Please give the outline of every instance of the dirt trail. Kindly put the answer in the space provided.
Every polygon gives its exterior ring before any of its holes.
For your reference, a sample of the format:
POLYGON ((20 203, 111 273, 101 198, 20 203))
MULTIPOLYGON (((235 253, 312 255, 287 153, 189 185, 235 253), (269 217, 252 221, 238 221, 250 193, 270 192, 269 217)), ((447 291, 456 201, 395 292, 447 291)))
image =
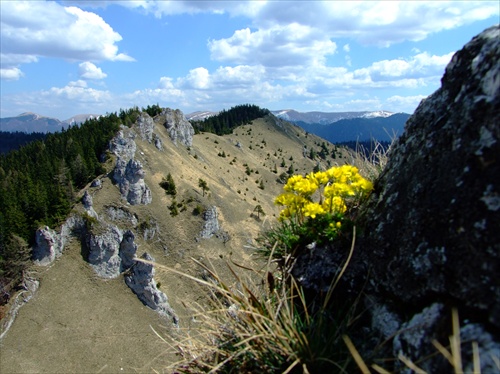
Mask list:
POLYGON ((48 269, 40 269, 40 287, 34 298, 20 309, 17 319, 0 344, 0 372, 4 374, 11 373, 120 373, 151 372, 152 368, 159 370, 175 360, 173 356, 166 353, 167 347, 154 333, 150 326, 165 335, 168 322, 160 318, 158 314, 144 306, 125 284, 122 277, 112 280, 103 280, 96 277, 90 267, 81 257, 79 244, 75 241, 65 250, 64 255, 48 269))

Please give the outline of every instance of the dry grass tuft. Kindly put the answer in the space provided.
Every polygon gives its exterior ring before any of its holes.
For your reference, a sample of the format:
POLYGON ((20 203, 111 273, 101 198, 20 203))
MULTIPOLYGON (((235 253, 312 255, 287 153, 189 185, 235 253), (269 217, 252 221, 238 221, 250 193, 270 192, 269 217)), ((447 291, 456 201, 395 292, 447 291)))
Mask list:
POLYGON ((358 143, 356 147, 356 151, 352 153, 350 164, 355 166, 359 169, 361 174, 366 178, 373 181, 382 173, 387 164, 390 152, 397 138, 392 136, 390 145, 387 147, 375 140, 371 144, 373 145, 371 149, 366 149, 364 145, 358 143))
MULTIPOLYGON (((431 341, 439 353, 448 360, 452 368, 452 373, 457 374, 463 374, 462 354, 461 349, 462 344, 460 334, 460 325, 457 309, 452 309, 452 334, 449 338, 450 343, 449 350, 436 340, 431 341)), ((364 361, 348 336, 343 336, 344 341, 355 361, 362 373, 367 374, 371 373, 367 365, 364 361)), ((472 348, 473 354, 472 361, 474 374, 481 374, 481 369, 478 342, 472 342, 472 348)), ((401 354, 397 357, 407 367, 417 374, 427 374, 427 372, 421 368, 410 359, 401 354)), ((391 373, 378 365, 374 364, 371 366, 374 371, 381 374, 391 373)), ((499 371, 500 369, 500 365, 498 365, 499 371)))
MULTIPOLYGON (((212 269, 193 259, 203 270, 206 275, 203 280, 156 263, 158 269, 183 275, 209 290, 209 303, 197 303, 191 306, 193 327, 180 331, 179 336, 162 338, 181 359, 167 369, 174 372, 191 373, 203 372, 214 373, 252 373, 331 372, 348 373, 352 367, 352 359, 344 345, 342 339, 355 319, 352 306, 332 306, 329 302, 342 273, 332 283, 330 290, 319 304, 310 303, 303 290, 293 278, 273 266, 271 260, 263 271, 257 271, 247 268, 244 276, 235 271, 236 264, 228 265, 233 277, 231 284, 224 280, 212 269)), ((354 248, 354 240, 351 249, 351 255, 354 248)))

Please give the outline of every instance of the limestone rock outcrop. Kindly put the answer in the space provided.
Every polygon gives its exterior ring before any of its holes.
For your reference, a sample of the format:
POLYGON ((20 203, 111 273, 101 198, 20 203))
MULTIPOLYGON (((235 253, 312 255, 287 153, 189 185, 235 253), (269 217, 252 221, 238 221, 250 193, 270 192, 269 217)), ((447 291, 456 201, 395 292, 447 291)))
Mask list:
POLYGON ((144 181, 144 175, 145 175, 141 161, 130 159, 126 164, 124 159, 118 158, 113 175, 114 181, 118 184, 122 196, 132 205, 143 204, 147 204, 151 203, 152 199, 151 191, 144 181))
POLYGON ((88 190, 86 190, 82 198, 82 204, 87 214, 92 217, 97 219, 98 217, 97 213, 96 212, 93 207, 93 199, 91 195, 89 194, 88 190))
POLYGON ((153 140, 153 138, 154 132, 153 134, 155 124, 154 123, 153 119, 150 117, 148 113, 144 112, 142 112, 139 116, 136 122, 136 127, 142 140, 148 141, 150 144, 153 140))
POLYGON ((109 148, 110 152, 123 159, 127 161, 134 158, 137 146, 134 140, 135 138, 135 133, 127 128, 122 127, 122 128, 114 138, 110 141, 109 148))
POLYGON ((135 236, 132 231, 126 230, 123 235, 122 241, 121 241, 119 250, 119 254, 121 261, 120 269, 122 272, 130 268, 134 263, 135 258, 138 246, 135 242, 135 236))
POLYGON ((462 305, 482 311, 488 315, 489 322, 500 328, 500 221, 500 110, 500 29, 494 26, 476 37, 452 58, 442 79, 442 87, 421 103, 406 125, 405 131, 393 148, 385 171, 378 181, 366 213, 366 235, 373 248, 373 275, 383 288, 394 297, 409 303, 418 304, 431 297, 458 301, 462 305))
POLYGON ((118 222, 122 222, 129 225, 136 227, 138 223, 138 219, 137 215, 130 212, 127 208, 113 205, 105 206, 105 212, 108 219, 112 221, 118 222))
MULTIPOLYGON (((132 205, 143 204, 147 204, 151 203, 152 198, 150 189, 146 184, 144 180, 144 171, 141 162, 134 159, 136 148, 136 144, 134 140, 135 136, 135 132, 129 129, 122 129, 116 137, 110 142, 110 149, 117 157, 115 168, 112 175, 114 182, 118 184, 122 196, 132 205)), ((145 137, 148 136, 152 119, 146 114, 147 117, 142 116, 138 118, 145 118, 142 124, 141 131, 145 137), (146 120, 148 116, 151 121, 146 120)))
POLYGON ((121 268, 121 259, 119 255, 120 245, 123 238, 123 234, 121 230, 114 225, 106 224, 104 222, 100 222, 97 229, 93 230, 87 234, 86 242, 88 250, 88 262, 99 276, 103 278, 115 278, 120 274, 121 268))
MULTIPOLYGON (((386 168, 375 183, 374 191, 359 214, 358 226, 361 233, 357 238, 354 253, 339 284, 340 301, 360 299, 365 311, 359 332, 352 334, 363 357, 369 357, 376 346, 379 357, 393 357, 402 354, 430 373, 450 372, 449 363, 433 347, 432 340, 436 339, 446 346, 450 342, 452 309, 456 307, 461 318, 461 331, 467 339, 478 343, 482 372, 498 372, 491 358, 500 355, 500 250, 500 27, 494 26, 481 33, 456 53, 447 67, 439 89, 421 103, 406 124, 405 131, 392 148, 386 168)), ((322 248, 311 248, 296 259, 293 274, 305 287, 314 292, 324 292, 346 262, 348 249, 335 247, 337 242, 322 248)), ((408 373, 413 372, 399 362, 390 371, 408 373)), ((472 367, 471 354, 463 354, 464 367, 472 367)), ((470 342, 461 346, 464 353, 470 351, 470 342)))
MULTIPOLYGON (((462 329, 468 331, 468 338, 479 343, 482 372, 491 372, 495 368, 488 358, 489 353, 500 346, 498 340, 491 342, 491 334, 500 327, 500 187, 499 182, 500 172, 500 27, 494 26, 481 33, 454 55, 443 76, 441 88, 422 102, 406 124, 405 131, 392 149, 386 169, 376 183, 374 192, 364 213, 364 236, 361 250, 364 263, 370 267, 371 293, 379 296, 389 308, 401 315, 414 313, 414 317, 399 326, 400 333, 394 340, 394 353, 402 353, 413 360, 426 356, 432 350, 431 339, 435 338, 446 344, 449 331, 450 307, 455 307, 468 319, 462 329)), ((435 357, 424 365, 427 372, 444 372, 447 363, 435 357)))
POLYGON ((46 226, 37 230, 35 234, 35 244, 32 250, 32 257, 35 263, 38 265, 46 266, 50 264, 58 257, 62 255, 65 245, 72 235, 81 236, 85 226, 82 217, 75 215, 68 218, 61 227, 59 233, 46 226))
POLYGON ((192 142, 194 133, 194 129, 190 122, 186 119, 183 113, 179 109, 174 110, 169 108, 165 108, 156 119, 157 121, 161 121, 165 127, 173 143, 177 145, 178 141, 181 144, 189 147, 192 146, 192 142))
POLYGON ((62 252, 62 249, 59 243, 58 233, 46 226, 37 230, 35 234, 35 245, 33 249, 33 259, 36 264, 44 266, 48 265, 54 261, 56 257, 60 256, 62 252))
MULTIPOLYGON (((155 271, 153 265, 138 261, 130 268, 129 274, 125 278, 125 282, 145 305, 171 320, 174 326, 178 326, 179 320, 175 312, 168 303, 168 298, 163 292, 158 289, 157 284, 154 279, 155 271)), ((149 261, 154 261, 153 257, 146 253, 144 253, 140 258, 149 261)))
POLYGON ((202 230, 200 234, 201 238, 207 239, 210 238, 218 232, 220 228, 218 218, 218 214, 216 206, 212 206, 207 208, 203 214, 204 223, 202 230))

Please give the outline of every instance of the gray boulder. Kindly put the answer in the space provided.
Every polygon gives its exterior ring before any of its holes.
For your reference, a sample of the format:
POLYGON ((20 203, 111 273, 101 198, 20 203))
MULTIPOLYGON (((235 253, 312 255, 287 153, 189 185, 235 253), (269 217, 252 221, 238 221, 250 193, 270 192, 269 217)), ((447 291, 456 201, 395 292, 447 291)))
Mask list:
POLYGON ((118 227, 101 222, 94 232, 89 232, 86 239, 88 251, 88 261, 99 277, 106 278, 115 278, 120 274, 121 266, 121 259, 119 255, 120 245, 123 238, 123 233, 118 227))
POLYGON ((141 162, 137 160, 131 159, 125 164, 125 160, 119 157, 116 164, 113 175, 114 180, 118 185, 122 195, 131 205, 144 204, 149 204, 152 200, 151 192, 144 180, 144 176, 145 174, 141 162))
MULTIPOLYGON (((387 166, 375 184, 375 189, 363 213, 364 217, 360 223, 364 230, 357 259, 352 263, 363 262, 369 268, 370 280, 366 293, 384 301, 387 310, 404 319, 393 343, 393 354, 400 353, 415 361, 434 353, 431 341, 434 337, 447 346, 450 327, 450 307, 454 307, 468 318, 461 323, 468 340, 479 342, 481 362, 490 362, 483 367, 491 370, 490 352, 498 352, 498 336, 494 333, 500 326, 500 194, 499 181, 500 170, 500 28, 495 26, 481 33, 454 55, 443 76, 441 88, 422 102, 406 124, 405 131, 392 149, 387 166)), ((442 372, 450 369, 440 354, 419 365, 429 372, 442 372)), ((371 308, 372 326, 382 331, 387 322, 376 318, 377 309, 371 308)), ((472 355, 463 355, 464 365, 470 367, 472 355)), ((399 323, 399 318, 395 317, 393 323, 399 323)))
MULTIPOLYGON (((155 271, 153 265, 137 261, 131 268, 129 273, 125 277, 125 282, 145 305, 171 320, 174 326, 178 327, 179 320, 175 312, 168 303, 168 298, 163 292, 158 289, 157 284, 154 279, 155 271)), ((144 253, 140 258, 149 261, 154 261, 153 257, 146 253, 144 253)))
POLYGON ((123 233, 123 238, 120 244, 119 254, 121 261, 121 268, 120 266, 122 272, 130 268, 134 263, 138 245, 134 242, 135 236, 132 231, 128 230, 123 233))
POLYGON ((218 214, 216 206, 212 206, 204 211, 203 216, 204 222, 202 230, 200 234, 201 238, 205 238, 206 239, 210 238, 218 232, 220 228, 218 218, 218 214))
POLYGON ((35 263, 38 265, 46 266, 52 263, 54 260, 62 255, 65 246, 70 237, 74 235, 78 236, 82 234, 85 226, 82 217, 74 215, 68 218, 61 227, 60 232, 59 233, 51 229, 47 226, 39 229, 35 232, 35 244, 32 250, 32 257, 35 263))
POLYGON ((414 305, 430 299, 452 300, 463 307, 472 308, 487 314, 490 323, 500 328, 500 210, 500 91, 500 28, 496 26, 486 30, 470 42, 452 58, 442 79, 442 87, 421 103, 406 125, 405 131, 392 150, 386 169, 377 182, 365 215, 365 233, 372 250, 368 252, 374 278, 385 291, 395 299, 414 305))
POLYGON ((179 109, 174 110, 169 108, 165 108, 160 114, 157 118, 159 121, 163 121, 163 125, 164 125, 172 141, 177 145, 177 142, 186 146, 192 146, 192 141, 194 133, 194 129, 189 121, 188 122, 183 113, 179 109))
MULTIPOLYGON (((461 318, 461 331, 468 340, 462 347, 464 368, 471 367, 470 341, 478 342, 480 361, 486 372, 498 371, 490 356, 500 348, 498 333, 500 326, 500 197, 500 53, 500 27, 495 26, 484 31, 456 53, 447 67, 438 90, 422 102, 406 123, 405 131, 392 148, 386 168, 375 183, 375 188, 368 201, 357 214, 359 231, 353 255, 333 295, 334 302, 351 306, 359 299, 365 311, 358 329, 351 335, 363 357, 369 359, 376 347, 377 357, 392 357, 402 354, 430 373, 450 372, 450 365, 432 344, 433 338, 448 347, 451 333, 451 310, 456 307, 461 318)), ((346 262, 350 247, 340 240, 320 248, 310 247, 296 257, 292 273, 308 291, 323 294, 346 262)), ((399 372, 412 372, 396 360, 388 370, 399 372)))
POLYGON ((122 127, 122 128, 114 138, 110 141, 109 148, 110 152, 124 159, 126 162, 131 159, 134 158, 136 150, 135 136, 134 132, 127 128, 122 127))
POLYGON ((92 217, 97 219, 99 217, 98 216, 93 207, 93 201, 92 197, 89 193, 87 189, 82 198, 82 204, 87 214, 92 217))
POLYGON ((142 112, 139 116, 136 122, 135 126, 138 131, 140 136, 142 140, 148 141, 150 143, 152 142, 154 133, 153 134, 155 124, 154 123, 153 119, 150 117, 148 113, 144 112, 142 112))
POLYGON ((160 151, 164 150, 163 149, 163 143, 161 139, 155 134, 153 134, 153 139, 155 147, 160 151))
POLYGON ((102 186, 102 180, 98 178, 96 179, 94 179, 91 184, 91 187, 96 188, 101 188, 102 186))

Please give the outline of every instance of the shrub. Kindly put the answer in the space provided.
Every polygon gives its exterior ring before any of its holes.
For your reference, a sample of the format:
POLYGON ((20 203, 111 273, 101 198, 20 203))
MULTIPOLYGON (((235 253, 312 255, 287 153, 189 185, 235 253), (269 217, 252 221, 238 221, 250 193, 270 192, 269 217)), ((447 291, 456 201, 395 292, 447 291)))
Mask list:
POLYGON ((202 214, 204 211, 205 210, 203 206, 198 204, 193 210, 193 215, 197 215, 195 216, 202 214))
POLYGON ((170 215, 173 217, 177 216, 179 213, 178 209, 178 205, 176 201, 174 199, 169 207, 168 207, 170 211, 170 215))
POLYGON ((166 179, 162 177, 162 181, 158 184, 166 191, 166 194, 174 196, 177 194, 176 187, 175 183, 171 174, 169 172, 166 179))

